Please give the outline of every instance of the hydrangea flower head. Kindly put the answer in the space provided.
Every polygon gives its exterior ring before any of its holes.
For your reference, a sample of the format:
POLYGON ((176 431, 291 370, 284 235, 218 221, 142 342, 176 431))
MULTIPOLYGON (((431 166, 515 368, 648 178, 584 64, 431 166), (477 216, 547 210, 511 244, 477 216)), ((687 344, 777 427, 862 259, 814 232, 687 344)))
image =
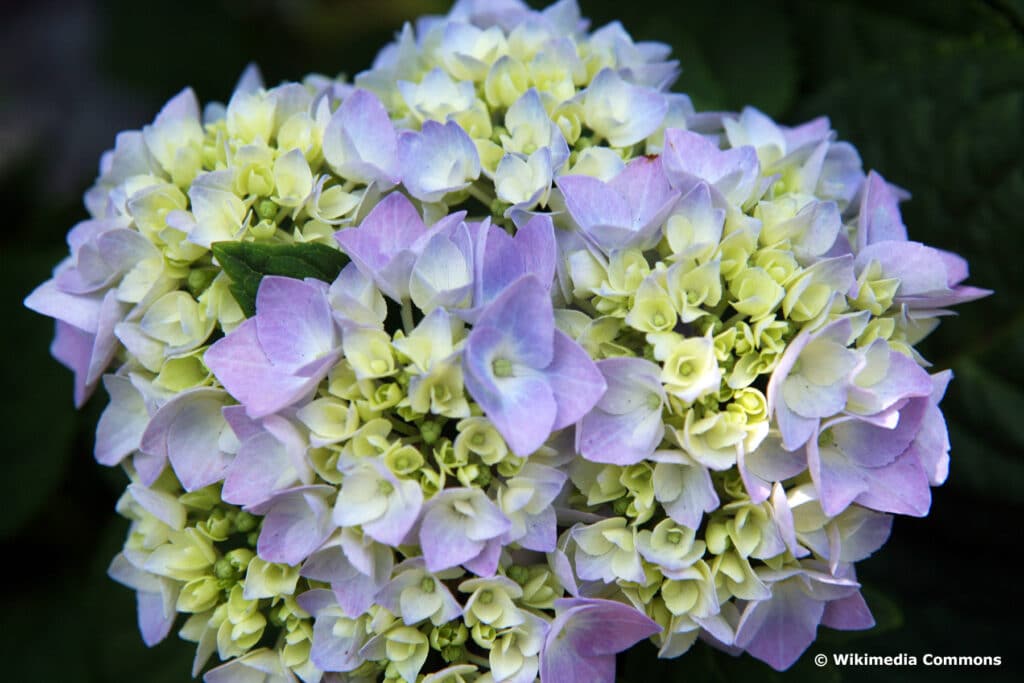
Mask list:
POLYGON ((932 370, 914 346, 955 306, 989 294, 968 284, 963 258, 912 240, 899 211, 903 192, 862 164, 824 118, 788 128, 757 110, 699 115, 685 95, 667 92, 679 70, 665 45, 635 41, 618 23, 590 31, 573 0, 535 11, 519 0, 458 0, 449 13, 408 25, 352 83, 318 77, 268 88, 252 67, 225 104, 200 108, 191 89, 175 95, 148 127, 119 135, 86 199, 90 217, 68 232, 69 254, 24 303, 57 322, 52 354, 75 373, 75 403, 81 405, 102 381, 111 399, 97 428, 96 460, 123 469, 130 481, 116 508, 132 527, 108 574, 136 592, 143 640, 154 645, 174 630, 198 647, 192 674, 212 683, 236 681, 612 682, 617 654, 648 638, 666 659, 684 655, 697 640, 786 669, 811 645, 819 628, 864 629, 873 625, 854 567, 885 544, 895 515, 924 516, 948 473, 950 444, 940 404, 952 373, 932 370))

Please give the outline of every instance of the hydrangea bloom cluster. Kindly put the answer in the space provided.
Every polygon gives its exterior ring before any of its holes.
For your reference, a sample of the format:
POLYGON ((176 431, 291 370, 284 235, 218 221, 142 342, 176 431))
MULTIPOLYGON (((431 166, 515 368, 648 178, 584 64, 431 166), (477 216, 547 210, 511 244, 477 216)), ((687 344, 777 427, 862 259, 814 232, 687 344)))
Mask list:
POLYGON ((117 508, 132 524, 109 575, 136 591, 142 638, 152 646, 174 629, 198 646, 193 671, 210 683, 237 681, 573 682, 613 681, 615 654, 650 638, 666 659, 683 655, 697 639, 785 670, 809 646, 819 626, 859 630, 873 625, 853 568, 887 540, 894 514, 922 516, 947 473, 949 443, 939 404, 951 373, 932 373, 914 347, 954 305, 988 293, 962 284, 968 273, 963 258, 909 240, 897 206, 905 194, 862 163, 823 118, 790 129, 757 111, 696 113, 685 95, 666 92, 679 70, 664 45, 634 41, 618 23, 589 32, 573 0, 533 12, 518 0, 459 0, 449 14, 409 25, 353 83, 317 76, 267 89, 254 69, 247 70, 227 104, 200 107, 191 89, 175 96, 148 127, 120 134, 85 202, 91 216, 68 233, 69 255, 25 303, 57 321, 52 353, 75 373, 75 402, 82 404, 101 380, 111 398, 98 426, 95 455, 100 464, 123 467, 131 481, 117 508))

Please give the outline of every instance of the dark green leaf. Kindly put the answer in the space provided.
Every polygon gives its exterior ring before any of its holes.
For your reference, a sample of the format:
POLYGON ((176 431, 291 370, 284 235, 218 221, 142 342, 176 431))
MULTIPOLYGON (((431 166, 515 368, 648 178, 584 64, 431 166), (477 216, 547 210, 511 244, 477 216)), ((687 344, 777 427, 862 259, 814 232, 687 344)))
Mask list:
POLYGON ((248 318, 255 314, 256 295, 262 278, 268 274, 299 279, 314 278, 328 283, 333 281, 348 262, 348 258, 341 251, 325 245, 315 243, 293 244, 262 244, 243 242, 219 242, 212 245, 212 252, 232 281, 231 291, 248 318))

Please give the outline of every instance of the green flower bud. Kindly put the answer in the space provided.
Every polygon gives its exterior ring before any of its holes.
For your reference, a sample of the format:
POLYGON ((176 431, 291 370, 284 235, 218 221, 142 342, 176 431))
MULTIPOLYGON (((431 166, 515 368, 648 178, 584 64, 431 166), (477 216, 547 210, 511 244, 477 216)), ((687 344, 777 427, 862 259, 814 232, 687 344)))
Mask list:
POLYGON ((677 320, 677 314, 671 298, 658 282, 654 275, 643 280, 635 295, 633 305, 625 320, 632 328, 645 332, 666 332, 671 330, 675 327, 677 320))
POLYGON ((259 557, 253 557, 247 567, 244 585, 244 596, 249 599, 270 598, 293 594, 299 578, 299 568, 281 564, 267 562, 259 557))
POLYGON ((710 339, 702 337, 683 338, 674 332, 661 335, 649 335, 649 338, 654 338, 655 356, 663 360, 661 378, 667 392, 685 401, 691 402, 713 391, 718 392, 721 379, 721 371, 716 361, 714 345, 710 339))
POLYGON ((774 314, 755 322, 751 330, 755 340, 755 347, 761 350, 782 355, 787 345, 787 341, 794 333, 794 324, 786 321, 777 319, 774 314))
POLYGON ((153 242, 159 244, 161 234, 168 230, 166 218, 171 211, 188 209, 188 198, 178 187, 170 183, 159 183, 142 189, 134 193, 128 202, 128 209, 139 231, 153 242))
POLYGON ((260 200, 256 204, 256 212, 260 219, 267 221, 275 221, 278 212, 280 207, 270 199, 265 198, 260 200))
POLYGON ((380 378, 390 376, 397 371, 395 358, 390 336, 382 330, 359 328, 352 331, 346 335, 344 347, 346 358, 359 380, 380 378))
POLYGON ((495 628, 482 622, 478 622, 471 628, 470 633, 473 640, 479 647, 486 650, 490 649, 497 637, 498 633, 495 628))
POLYGON ((359 387, 359 381, 352 366, 346 359, 342 359, 331 370, 328 375, 328 392, 332 395, 339 398, 347 400, 355 400, 364 397, 359 387))
POLYGON ((809 267, 786 283, 787 292, 782 303, 783 314, 792 321, 805 322, 815 319, 824 311, 826 306, 839 304, 846 310, 846 290, 849 274, 849 264, 844 268, 833 260, 820 261, 809 267))
POLYGON ((644 581, 639 583, 635 582, 622 581, 620 584, 631 600, 638 600, 640 604, 648 605, 653 598, 659 591, 663 582, 663 576, 658 567, 651 565, 644 565, 644 581))
MULTIPOLYGON (((721 242, 715 254, 719 261, 722 276, 731 283, 738 276, 747 270, 748 259, 755 249, 757 238, 753 230, 746 226, 734 226, 730 224, 735 220, 733 216, 727 215, 725 229, 727 236, 721 242)), ((763 274, 770 283, 775 284, 768 275, 763 274)))
POLYGON ((217 542, 221 542, 227 539, 231 535, 234 525, 234 513, 221 508, 213 510, 208 518, 200 522, 196 525, 196 529, 202 534, 211 540, 217 542))
POLYGON ((553 609, 555 600, 563 596, 564 590, 556 576, 545 565, 534 565, 529 567, 527 579, 522 583, 523 589, 523 595, 520 602, 525 606, 537 609, 553 609))
POLYGON ((225 554, 224 559, 228 560, 236 569, 239 574, 244 572, 255 555, 251 550, 244 548, 237 548, 225 554))
POLYGON ((207 511, 211 510, 216 506, 222 504, 219 486, 208 486, 201 489, 184 493, 178 497, 179 502, 188 507, 197 510, 207 511))
POLYGON ((340 449, 336 447, 309 448, 308 455, 309 459, 317 475, 329 483, 336 485, 341 483, 343 476, 338 468, 338 464, 340 453, 340 449))
POLYGON ((638 291, 642 283, 650 273, 650 267, 643 253, 638 249, 626 249, 613 252, 609 262, 607 274, 607 282, 611 291, 625 295, 630 295, 638 291))
MULTIPOLYGON (((408 423, 414 423, 426 416, 425 413, 417 411, 410 406, 403 403, 395 407, 395 413, 404 421, 408 423)), ((396 378, 399 384, 403 386, 408 383, 403 383, 402 380, 406 375, 404 373, 396 378)))
MULTIPOLYGON (((235 645, 245 651, 250 649, 257 644, 262 637, 265 628, 267 624, 266 618, 259 612, 255 612, 247 617, 232 625, 230 631, 230 637, 235 645)), ((225 622, 226 625, 232 622, 225 622)))
POLYGON ((510 56, 503 56, 492 65, 484 81, 484 92, 487 103, 493 108, 499 109, 507 108, 517 101, 520 96, 530 87, 530 75, 522 62, 510 56))
POLYGON ((202 362, 198 352, 187 355, 169 358, 165 360, 158 375, 154 380, 155 385, 170 391, 179 392, 208 383, 212 375, 202 362))
POLYGON ((648 463, 643 462, 625 467, 620 475, 620 481, 634 498, 643 500, 648 505, 653 505, 654 498, 653 475, 653 467, 648 463))
POLYGON ((719 555, 725 552, 730 546, 730 538, 725 524, 725 520, 719 518, 708 523, 705 536, 708 552, 714 555, 719 555))
POLYGON ((747 416, 747 422, 763 420, 767 419, 767 400, 763 393, 756 389, 748 387, 735 392, 733 399, 735 405, 739 406, 747 416))
POLYGON ((714 336, 714 344, 715 356, 719 362, 724 362, 732 357, 732 352, 737 340, 738 331, 736 327, 729 327, 714 336))
POLYGON ((205 576, 188 582, 182 588, 178 597, 176 608, 179 612, 198 613, 213 609, 219 601, 222 595, 220 584, 213 576, 205 576))
POLYGON ((777 533, 770 515, 770 507, 766 504, 761 505, 745 504, 736 510, 734 517, 726 521, 725 527, 731 541, 737 552, 745 557, 760 554, 758 550, 763 546, 763 542, 777 540, 777 533))
POLYGON ((497 470, 499 475, 506 478, 510 478, 516 476, 521 470, 526 463, 526 459, 510 454, 497 464, 497 470))
POLYGON ((489 174, 494 174, 498 166, 505 153, 504 149, 494 141, 499 138, 500 132, 504 130, 502 127, 492 127, 492 139, 487 140, 479 139, 473 140, 481 163, 482 168, 486 169, 489 174))
MULTIPOLYGON (((470 109, 454 112, 449 115, 450 119, 456 121, 463 130, 473 139, 487 139, 491 137, 492 131, 492 125, 490 113, 485 103, 478 99, 470 109)), ((453 205, 458 202, 453 201, 453 205)))
POLYGON ((240 574, 239 570, 235 567, 231 561, 225 558, 221 558, 214 564, 214 574, 219 579, 227 581, 233 581, 238 578, 240 574))
POLYGON ((394 627, 387 631, 384 636, 385 640, 384 649, 387 659, 391 664, 407 666, 418 671, 425 661, 429 652, 429 647, 427 637, 415 628, 403 625, 394 627))
POLYGON ((145 569, 153 573, 180 581, 187 581, 205 576, 217 560, 217 553, 210 541, 194 528, 187 528, 183 531, 171 534, 167 542, 154 549, 147 559, 145 569))
POLYGON ((763 269, 776 283, 783 285, 795 273, 800 270, 800 266, 790 251, 778 249, 760 249, 753 257, 754 265, 763 269))
POLYGON ((241 149, 240 154, 236 157, 235 194, 241 197, 268 196, 273 192, 274 186, 272 151, 268 148, 261 148, 254 146, 250 146, 241 149))
POLYGON ((351 437, 360 428, 360 419, 358 410, 352 402, 331 397, 315 399, 297 411, 296 416, 319 439, 324 442, 340 442, 351 437))
MULTIPOLYGON (((749 561, 734 550, 729 551, 716 557, 712 564, 711 569, 716 587, 744 600, 764 600, 771 596, 770 590, 757 575, 751 566, 749 561)), ((697 563, 696 567, 704 563, 697 563)))
POLYGON ((424 458, 418 449, 413 446, 396 443, 394 448, 390 449, 385 453, 384 458, 385 462, 391 471, 397 475, 406 476, 418 471, 424 465, 424 458))
POLYGON ((279 628, 284 626, 288 621, 288 617, 281 614, 280 610, 271 610, 269 613, 269 622, 274 626, 279 628))
POLYGON ((883 278, 882 266, 876 261, 871 261, 861 272, 857 280, 857 293, 852 302, 853 306, 861 310, 867 310, 875 316, 880 316, 892 306, 893 299, 900 284, 900 280, 896 278, 883 278))
POLYGON ((624 497, 615 501, 612 506, 614 514, 620 516, 626 516, 632 502, 629 497, 624 497))
POLYGON ((700 596, 699 586, 694 581, 680 581, 668 580, 661 587, 662 596, 669 611, 678 616, 685 614, 696 605, 700 596))
POLYGON ((567 98, 552 112, 551 117, 559 128, 569 145, 574 147, 574 150, 582 150, 594 144, 590 138, 581 139, 582 125, 582 108, 579 102, 567 98))
POLYGON ((782 355, 769 351, 758 352, 751 351, 739 359, 735 364, 727 379, 727 383, 730 388, 739 389, 748 386, 756 380, 759 375, 770 373, 777 365, 782 355))
POLYGON ((666 578, 661 585, 660 592, 666 609, 676 616, 688 615, 699 617, 707 616, 718 610, 718 602, 715 596, 716 584, 712 570, 703 560, 699 560, 692 566, 685 570, 673 573, 675 578, 666 578))
POLYGON ((464 661, 467 659, 467 651, 462 645, 450 645, 441 649, 441 657, 448 663, 456 663, 464 661))
POLYGON ((374 390, 371 397, 367 402, 370 409, 376 413, 380 413, 398 404, 404 397, 404 391, 396 382, 383 382, 374 390))
POLYGON ((277 224, 269 220, 261 220, 256 223, 249 226, 248 231, 251 236, 258 241, 263 241, 270 240, 277 232, 277 224))
POLYGON ((460 646, 465 643, 469 636, 469 632, 464 623, 460 620, 454 620, 452 621, 432 628, 429 637, 430 644, 433 649, 438 650, 451 646, 460 646))
POLYGON ((874 341, 879 338, 888 340, 893 337, 896 327, 895 320, 888 317, 883 317, 879 318, 874 318, 868 322, 864 329, 858 337, 856 343, 858 348, 864 348, 870 345, 874 341))
POLYGON ((322 141, 321 130, 313 119, 305 112, 299 112, 292 115, 282 123, 277 133, 278 150, 300 149, 308 161, 312 162, 319 159, 322 141))
POLYGON ((522 597, 522 587, 506 577, 497 576, 489 579, 469 579, 458 585, 461 592, 472 592, 464 607, 463 621, 471 628, 479 623, 488 624, 499 630, 520 624, 525 620, 513 601, 522 597))
POLYGON ((282 660, 286 667, 295 668, 301 666, 309 660, 312 642, 311 637, 305 637, 305 634, 299 631, 291 631, 286 637, 286 643, 282 651, 282 660), (297 639, 299 636, 292 636, 293 632, 304 637, 297 639))
POLYGON ((586 504, 591 506, 614 501, 626 494, 627 490, 620 480, 622 468, 615 465, 601 465, 587 463, 574 473, 570 473, 574 482, 587 497, 586 504))
POLYGON ((468 464, 468 453, 457 451, 450 440, 444 439, 438 446, 434 447, 433 452, 434 459, 442 470, 447 473, 451 473, 458 468, 468 464))
POLYGON ((525 583, 529 578, 529 571, 526 567, 518 565, 511 565, 506 571, 506 575, 515 582, 521 585, 525 583))
MULTIPOLYGON (((409 402, 411 408, 424 415, 430 413, 450 418, 462 418, 469 415, 469 406, 463 386, 462 367, 452 362, 437 362, 426 375, 421 375, 418 382, 410 385, 409 402)), ((496 360, 496 365, 501 361, 496 360)))
POLYGON ((435 443, 440 436, 442 427, 440 423, 433 420, 425 420, 419 424, 420 433, 424 441, 427 445, 431 445, 435 443))
POLYGON ((345 445, 345 452, 358 457, 364 457, 377 456, 385 452, 393 445, 390 437, 393 427, 390 421, 380 418, 376 418, 369 421, 357 430, 345 445))
POLYGON ((732 307, 737 311, 755 320, 769 314, 779 305, 787 291, 780 285, 766 272, 761 268, 753 267, 742 270, 731 280, 729 289, 736 300, 732 302, 732 307))
POLYGON ((212 267, 190 268, 186 281, 186 286, 191 294, 197 298, 210 286, 218 274, 218 270, 212 267))
POLYGON ((445 473, 435 471, 424 466, 420 471, 420 484, 425 497, 429 498, 444 488, 445 482, 445 473))
POLYGON ((666 273, 666 288, 675 308, 684 324, 709 316, 707 309, 718 305, 722 295, 722 281, 719 261, 713 261, 691 268, 688 264, 678 263, 666 273))
POLYGON ((460 421, 456 426, 459 433, 454 443, 455 452, 458 459, 468 462, 469 454, 477 455, 486 465, 493 465, 501 461, 508 453, 507 445, 494 426, 490 421, 482 417, 470 417, 460 421))
POLYGON ((489 468, 474 464, 468 464, 468 465, 458 468, 456 472, 456 477, 463 486, 468 487, 486 488, 490 484, 492 477, 489 468))
POLYGON ((247 533, 257 528, 260 522, 259 518, 243 510, 237 513, 234 520, 235 528, 238 533, 247 533))
POLYGON ((230 329, 238 325, 245 319, 245 315, 230 290, 230 280, 223 271, 214 281, 199 297, 199 301, 203 305, 206 317, 217 322, 224 329, 230 329))
POLYGON ((721 487, 728 496, 734 500, 739 500, 744 501, 749 500, 745 485, 738 471, 734 469, 721 473, 721 487))
POLYGON ((691 565, 703 556, 706 546, 704 542, 695 540, 695 530, 677 525, 673 520, 666 518, 657 524, 653 530, 643 530, 638 533, 637 545, 645 559, 662 567, 669 567, 676 569, 691 565))
POLYGON ((691 410, 686 413, 684 429, 671 428, 681 445, 700 463, 715 470, 727 469, 735 464, 738 448, 745 448, 747 452, 752 452, 767 434, 767 422, 758 422, 754 425, 749 425, 746 413, 733 403, 726 410, 718 412, 691 410))
MULTIPOLYGON (((540 92, 550 94, 555 101, 564 102, 572 98, 575 93, 576 89, 572 68, 562 59, 549 52, 541 51, 530 62, 528 66, 533 84, 540 92)), ((582 119, 582 109, 579 114, 582 119)))

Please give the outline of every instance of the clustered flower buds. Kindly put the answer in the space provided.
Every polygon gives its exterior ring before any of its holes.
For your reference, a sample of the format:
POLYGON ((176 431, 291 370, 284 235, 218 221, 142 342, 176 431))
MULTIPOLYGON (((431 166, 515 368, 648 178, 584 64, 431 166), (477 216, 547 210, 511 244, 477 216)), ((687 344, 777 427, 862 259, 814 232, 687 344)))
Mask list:
POLYGON ((894 514, 927 515, 931 489, 947 477, 949 443, 939 404, 951 373, 933 373, 914 347, 952 306, 989 293, 963 284, 969 272, 963 258, 909 240, 897 206, 906 193, 861 166, 859 155, 820 118, 791 129, 758 112, 696 113, 685 95, 666 92, 679 70, 663 44, 635 42, 618 23, 589 32, 573 0, 533 12, 519 0, 459 0, 449 14, 410 24, 353 83, 317 76, 267 89, 254 67, 245 73, 227 104, 200 107, 191 89, 174 96, 149 126, 120 134, 85 202, 91 216, 67 236, 71 252, 25 304, 57 320, 53 354, 73 371, 79 406, 102 381, 111 399, 96 430, 96 459, 125 470, 131 482, 116 508, 132 525, 109 575, 136 591, 142 638, 152 646, 174 629, 198 645, 193 672, 211 683, 235 681, 578 682, 613 681, 614 655, 649 637, 667 659, 684 654, 698 638, 785 670, 810 645, 818 628, 863 629, 873 625, 853 568, 887 540, 894 514))

